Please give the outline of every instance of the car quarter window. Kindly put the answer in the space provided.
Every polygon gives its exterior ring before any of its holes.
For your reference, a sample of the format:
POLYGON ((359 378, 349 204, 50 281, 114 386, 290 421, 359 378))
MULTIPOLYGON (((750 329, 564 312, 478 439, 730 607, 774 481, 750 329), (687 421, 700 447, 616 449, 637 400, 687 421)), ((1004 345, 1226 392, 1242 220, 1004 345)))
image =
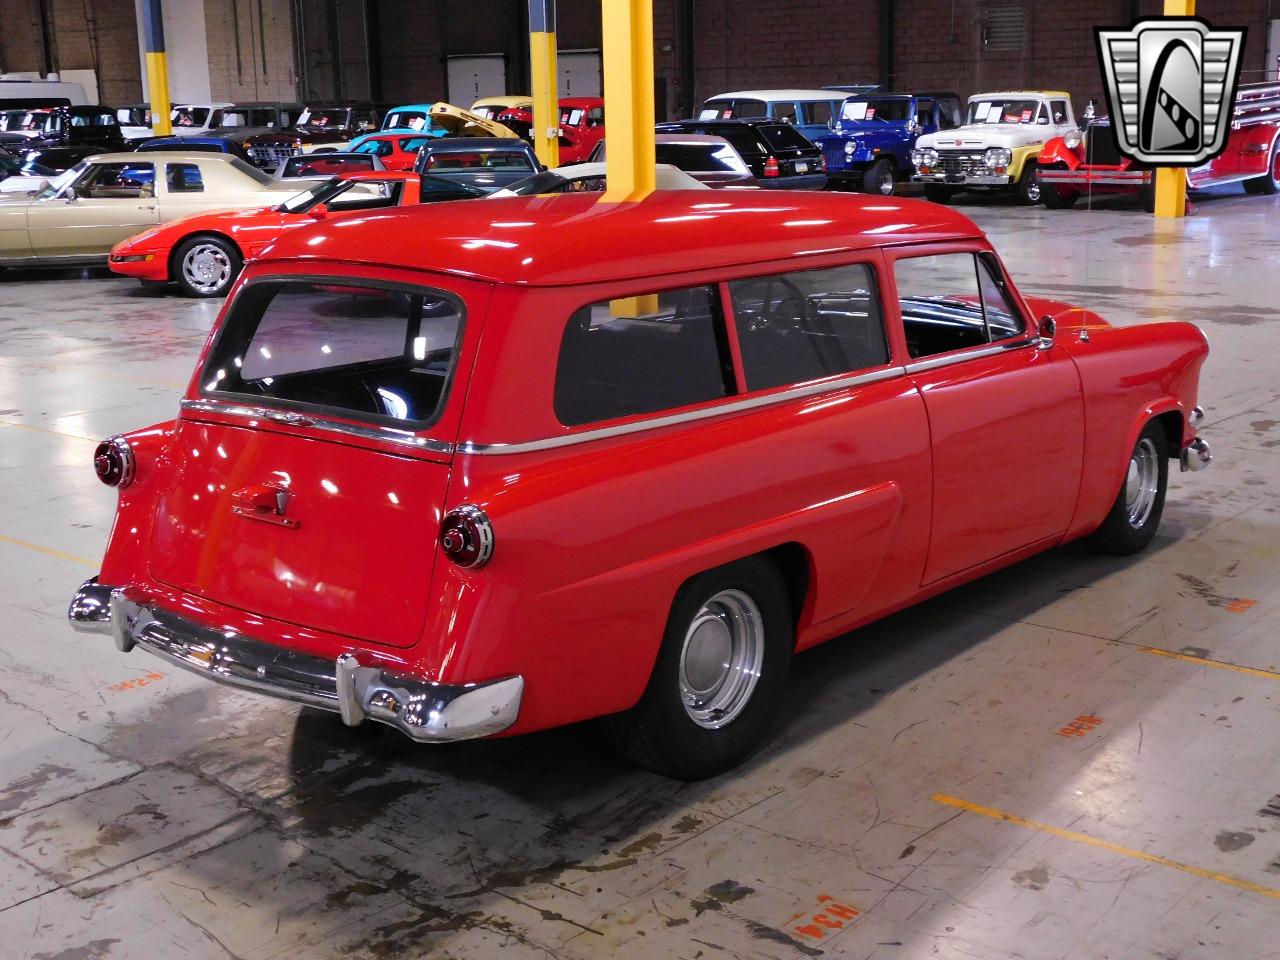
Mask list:
POLYGON ((833 104, 828 101, 812 101, 803 104, 805 118, 804 122, 810 124, 829 124, 833 118, 833 104))
POLYGON ((732 362, 724 336, 723 317, 715 286, 696 286, 589 304, 571 314, 561 341, 554 384, 554 412, 562 424, 576 426, 635 415, 675 409, 728 396, 733 392, 732 362))
POLYGON ((166 185, 169 193, 196 193, 203 192, 203 182, 200 167, 193 163, 168 163, 166 167, 166 185))
POLYGON ((894 270, 908 351, 911 358, 920 358, 986 344, 1014 336, 1023 330, 1022 320, 1003 289, 1003 283, 977 255, 966 252, 927 255, 896 260, 894 270))
POLYGON ((874 367, 888 362, 889 354, 881 307, 875 291, 874 271, 866 264, 850 264, 832 268, 794 272, 735 281, 728 284, 748 391, 766 389, 874 367))

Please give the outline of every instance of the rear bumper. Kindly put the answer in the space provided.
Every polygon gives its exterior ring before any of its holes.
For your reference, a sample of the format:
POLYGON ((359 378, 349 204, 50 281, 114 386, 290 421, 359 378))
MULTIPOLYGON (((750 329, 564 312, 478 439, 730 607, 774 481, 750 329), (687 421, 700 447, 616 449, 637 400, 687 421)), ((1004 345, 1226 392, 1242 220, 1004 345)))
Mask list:
POLYGON ((811 174, 783 176, 772 178, 758 178, 759 184, 767 189, 821 190, 827 185, 827 174, 823 173, 811 174))
POLYGON ((98 583, 96 576, 83 584, 70 602, 68 620, 80 632, 109 634, 123 653, 139 647, 177 666, 220 683, 339 713, 351 727, 369 719, 384 723, 421 742, 441 742, 486 737, 509 728, 518 717, 524 684, 520 675, 480 683, 446 684, 427 681, 375 667, 361 666, 353 653, 343 653, 335 661, 300 653, 230 632, 211 629, 159 608, 126 599, 122 590, 98 583))

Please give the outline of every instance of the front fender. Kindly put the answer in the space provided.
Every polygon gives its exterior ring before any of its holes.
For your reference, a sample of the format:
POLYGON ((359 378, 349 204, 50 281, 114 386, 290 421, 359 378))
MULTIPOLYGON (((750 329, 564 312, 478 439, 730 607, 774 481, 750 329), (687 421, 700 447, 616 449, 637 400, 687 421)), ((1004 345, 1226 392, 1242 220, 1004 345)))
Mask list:
POLYGON ((1067 169, 1073 170, 1083 162, 1077 151, 1067 146, 1063 138, 1059 137, 1051 140, 1044 145, 1037 158, 1038 165, 1045 166, 1056 163, 1065 165, 1067 169))
POLYGON ((1034 166, 1042 150, 1043 145, 1037 144, 1012 148, 1012 156, 1009 168, 1009 174, 1011 178, 1015 182, 1021 178, 1023 174, 1024 166, 1029 163, 1034 166))

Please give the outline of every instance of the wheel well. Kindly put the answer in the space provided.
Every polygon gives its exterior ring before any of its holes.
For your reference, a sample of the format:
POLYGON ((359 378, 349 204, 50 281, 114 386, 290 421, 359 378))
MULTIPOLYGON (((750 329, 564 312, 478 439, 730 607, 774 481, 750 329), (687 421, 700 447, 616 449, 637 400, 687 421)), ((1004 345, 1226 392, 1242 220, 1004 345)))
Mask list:
POLYGON ((798 625, 808 595, 810 580, 809 559, 808 554, 802 545, 796 542, 788 542, 763 552, 762 556, 767 557, 776 565, 786 585, 790 602, 793 625, 798 625))
POLYGON ((172 246, 168 266, 168 271, 171 281, 176 279, 176 273, 177 255, 184 245, 193 240, 204 237, 217 239, 225 242, 230 245, 243 260, 243 251, 233 239, 226 235, 215 231, 204 231, 190 234, 183 237, 172 246))
POLYGON ((1176 410, 1161 414, 1154 418, 1162 427, 1166 436, 1169 459, 1178 459, 1181 455, 1184 424, 1181 412, 1176 410))

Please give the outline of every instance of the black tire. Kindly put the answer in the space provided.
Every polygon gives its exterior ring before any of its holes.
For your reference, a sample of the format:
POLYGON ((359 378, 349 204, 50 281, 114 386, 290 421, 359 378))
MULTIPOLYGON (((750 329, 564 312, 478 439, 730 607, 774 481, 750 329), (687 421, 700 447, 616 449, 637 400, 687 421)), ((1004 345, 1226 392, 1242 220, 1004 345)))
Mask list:
POLYGON ((211 234, 191 236, 175 250, 171 264, 171 277, 185 295, 198 298, 225 297, 243 268, 243 260, 236 246, 225 238, 211 234))
POLYGON ((956 191, 953 188, 938 184, 932 183, 926 183, 924 186, 924 196, 930 201, 942 204, 946 204, 950 203, 956 191))
POLYGON ((1269 162, 1268 173, 1244 182, 1244 187, 1250 194, 1273 195, 1280 193, 1280 138, 1278 138, 1269 155, 1269 162))
POLYGON ((1079 198, 1079 193, 1075 191, 1060 191, 1055 184, 1042 182, 1040 186, 1041 200, 1045 207, 1052 210, 1073 208, 1079 198))
POLYGON ((861 186, 863 192, 885 196, 893 196, 896 180, 896 169, 892 161, 883 158, 875 161, 863 174, 861 186))
MULTIPOLYGON (((635 708, 609 719, 608 730, 617 750, 636 765, 675 779, 694 781, 714 776, 737 766, 759 745, 781 702, 794 644, 790 598, 780 573, 774 563, 759 557, 745 559, 698 575, 682 586, 675 597, 661 646, 647 688, 635 708), (727 722, 712 717, 699 724, 686 704, 680 678, 695 675, 683 667, 684 653, 696 620, 712 620, 713 599, 744 595, 756 608, 763 637, 758 677, 727 722), (725 722, 714 730, 705 724, 725 722)), ((751 671, 724 674, 719 691, 751 671)))
POLYGON ((1146 183, 1140 188, 1139 195, 1141 205, 1146 213, 1153 214, 1155 210, 1155 182, 1153 173, 1153 178, 1150 182, 1146 183))
POLYGON ((1146 548, 1154 537, 1160 523, 1167 489, 1169 464, 1167 439, 1163 426, 1155 419, 1146 425, 1135 443, 1121 488, 1110 511, 1100 527, 1090 537, 1090 544, 1096 551, 1121 556, 1133 555, 1146 548), (1141 482, 1144 474, 1154 485, 1154 490, 1141 482), (1144 495, 1142 489, 1150 491, 1144 495))
POLYGON ((1042 191, 1038 173, 1038 165, 1030 158, 1024 163, 1022 175, 1014 185, 1013 192, 1016 201, 1021 205, 1032 206, 1040 203, 1042 191))

